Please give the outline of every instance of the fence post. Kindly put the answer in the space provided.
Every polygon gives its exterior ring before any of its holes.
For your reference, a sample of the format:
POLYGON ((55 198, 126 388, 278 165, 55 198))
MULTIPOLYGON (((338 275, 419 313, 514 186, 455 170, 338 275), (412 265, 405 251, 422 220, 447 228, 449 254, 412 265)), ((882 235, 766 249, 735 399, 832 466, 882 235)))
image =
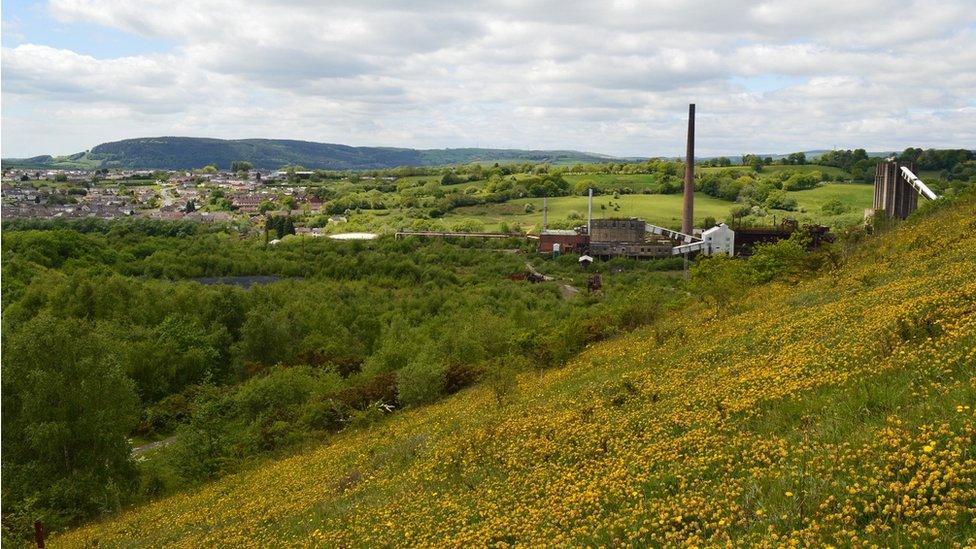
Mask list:
POLYGON ((43 527, 41 521, 38 520, 34 522, 34 535, 36 544, 38 548, 42 549, 45 547, 43 527))

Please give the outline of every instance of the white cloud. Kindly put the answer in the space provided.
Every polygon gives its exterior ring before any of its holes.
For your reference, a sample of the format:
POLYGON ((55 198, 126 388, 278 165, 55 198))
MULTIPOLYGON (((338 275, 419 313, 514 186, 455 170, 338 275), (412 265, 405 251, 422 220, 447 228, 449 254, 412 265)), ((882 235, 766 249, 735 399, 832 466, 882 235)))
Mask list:
POLYGON ((976 81, 976 17, 967 0, 873 0, 854 2, 792 0, 710 2, 673 0, 590 2, 496 0, 492 2, 426 0, 408 3, 371 0, 330 2, 205 0, 194 2, 51 0, 48 12, 61 23, 97 25, 175 45, 163 53, 101 59, 34 42, 3 49, 3 156, 82 150, 105 140, 158 134, 205 135, 228 138, 270 136, 356 144, 428 147, 452 146, 559 147, 626 155, 678 154, 682 148, 686 104, 694 100, 699 106, 699 149, 702 154, 785 151, 836 146, 974 146, 976 81))

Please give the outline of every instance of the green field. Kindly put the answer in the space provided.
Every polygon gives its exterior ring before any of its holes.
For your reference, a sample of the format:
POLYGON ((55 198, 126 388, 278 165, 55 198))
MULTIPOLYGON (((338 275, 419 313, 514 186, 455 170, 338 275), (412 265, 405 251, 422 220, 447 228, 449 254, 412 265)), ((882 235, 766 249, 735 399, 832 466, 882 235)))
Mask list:
POLYGON ((636 192, 641 192, 645 190, 659 185, 659 176, 655 174, 583 174, 579 175, 565 175, 564 179, 569 182, 571 186, 575 188, 580 182, 584 183, 588 186, 598 190, 609 190, 629 188, 636 192))
MULTIPOLYGON (((680 225, 682 195, 622 195, 618 200, 609 195, 594 196, 594 217, 639 217, 651 223, 667 226, 680 225)), ((450 223, 469 220, 479 221, 484 224, 487 230, 496 230, 501 223, 513 224, 518 223, 528 230, 537 231, 542 221, 543 198, 513 200, 505 203, 458 208, 443 218, 450 223), (535 210, 526 214, 525 207, 531 202, 535 210)), ((581 223, 587 212, 587 196, 568 196, 549 199, 549 220, 551 224, 569 221, 571 213, 579 214, 581 223)), ((698 223, 707 216, 723 218, 732 204, 697 192, 695 218, 698 223)))
MULTIPOLYGON (((837 227, 855 224, 863 218, 863 210, 871 206, 873 187, 869 185, 829 183, 811 190, 795 191, 788 194, 798 201, 798 211, 769 210, 769 214, 778 218, 793 217, 803 221, 822 223, 837 227), (835 216, 825 216, 821 211, 823 204, 832 199, 838 199, 849 207, 848 212, 835 216)), ((594 218, 613 217, 639 217, 651 223, 668 227, 680 227, 682 194, 663 195, 632 194, 622 195, 616 199, 611 195, 594 196, 594 218)), ((542 221, 542 198, 515 200, 500 204, 492 204, 458 208, 444 217, 445 221, 451 224, 473 221, 483 223, 486 230, 496 230, 503 222, 510 226, 518 222, 524 230, 537 231, 542 221), (534 211, 526 213, 527 203, 533 204, 534 211)), ((587 213, 587 197, 581 196, 549 198, 549 223, 556 225, 568 223, 573 212, 582 216, 577 222, 582 223, 587 213)), ((700 225, 706 216, 720 221, 726 219, 734 203, 696 192, 695 201, 695 223, 700 225)))
MULTIPOLYGON (((846 178, 850 178, 851 174, 837 167, 808 164, 803 165, 772 165, 764 166, 761 172, 757 172, 760 178, 785 171, 799 173, 804 173, 818 171, 824 174, 846 178)), ((733 166, 731 167, 710 167, 696 168, 696 171, 706 173, 727 170, 734 170, 743 174, 754 174, 755 172, 751 166, 733 166)))

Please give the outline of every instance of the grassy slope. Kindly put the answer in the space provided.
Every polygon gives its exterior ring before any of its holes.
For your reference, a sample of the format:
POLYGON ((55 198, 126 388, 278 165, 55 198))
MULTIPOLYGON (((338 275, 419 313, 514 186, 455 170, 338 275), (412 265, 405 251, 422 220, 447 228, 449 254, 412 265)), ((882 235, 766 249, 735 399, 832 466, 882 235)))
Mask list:
MULTIPOLYGON (((790 192, 790 196, 796 199, 803 212, 771 211, 779 217, 795 217, 805 221, 821 222, 834 227, 848 226, 863 220, 863 210, 871 207, 873 196, 873 185, 829 183, 810 190, 790 192), (839 199, 851 209, 847 213, 836 216, 826 216, 821 213, 822 204, 833 198, 839 199)), ((680 226, 682 199, 681 194, 663 195, 651 195, 633 194, 614 199, 611 195, 594 196, 594 217, 639 217, 651 223, 666 226, 680 226), (615 212, 611 204, 620 204, 620 210, 615 212), (604 211, 600 209, 600 204, 608 206, 604 211)), ((541 226, 542 212, 542 198, 513 200, 502 204, 493 204, 458 208, 444 217, 445 221, 454 222, 471 219, 483 222, 488 229, 494 229, 502 222, 513 223, 518 222, 527 228, 541 226), (531 203, 536 207, 532 213, 525 213, 525 203, 531 203)), ((727 218, 733 203, 696 192, 695 201, 695 219, 699 224, 707 215, 719 220, 727 218)), ((549 199, 549 220, 565 220, 573 210, 585 217, 587 209, 587 197, 569 196, 549 199)))
POLYGON ((719 311, 699 303, 670 317, 669 322, 592 347, 566 368, 521 377, 517 391, 501 404, 484 386, 467 390, 439 404, 400 413, 367 430, 347 432, 318 447, 55 538, 51 545, 72 547, 98 540, 102 545, 266 545, 292 542, 325 545, 484 545, 488 542, 576 544, 751 543, 778 545, 789 539, 811 545, 873 543, 976 543, 976 278, 976 201, 970 200, 867 242, 839 269, 795 286, 771 285, 758 288, 731 307, 719 311))

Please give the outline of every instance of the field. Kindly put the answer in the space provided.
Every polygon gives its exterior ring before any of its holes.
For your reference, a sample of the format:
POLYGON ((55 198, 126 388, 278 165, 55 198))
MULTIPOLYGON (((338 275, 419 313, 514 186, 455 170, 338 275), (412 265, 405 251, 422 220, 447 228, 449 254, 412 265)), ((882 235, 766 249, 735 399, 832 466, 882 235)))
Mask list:
MULTIPOLYGON (((976 202, 971 198, 863 241, 838 258, 841 265, 807 280, 742 289, 732 300, 686 301, 654 325, 614 340, 595 344, 562 369, 521 374, 511 391, 479 385, 438 403, 397 414, 366 430, 349 429, 325 444, 53 538, 52 546, 322 546, 660 546, 664 545, 851 546, 972 546, 976 541, 976 285, 976 202)), ((733 267, 742 263, 715 261, 713 268, 733 267)))
MULTIPOLYGON (((762 171, 758 173, 759 178, 777 174, 784 171, 799 173, 819 172, 837 178, 850 178, 851 174, 838 167, 811 164, 799 165, 783 165, 776 164, 763 167, 762 171)), ((731 167, 705 167, 697 168, 696 171, 707 173, 731 169, 744 175, 751 175, 755 173, 752 167, 748 166, 733 166, 731 167)))
MULTIPOLYGON (((682 202, 682 195, 622 195, 617 199, 604 195, 594 197, 594 217, 640 217, 651 223, 669 226, 680 225, 682 202), (619 210, 614 208, 619 204, 619 210)), ((450 223, 469 221, 481 222, 490 230, 496 230, 501 223, 520 223, 525 230, 537 231, 541 227, 543 199, 515 199, 506 203, 459 208, 444 217, 450 223), (526 204, 532 204, 532 213, 526 213, 526 204)), ((572 214, 577 214, 576 224, 585 224, 588 197, 579 196, 553 197, 549 201, 549 222, 568 221, 572 214)), ((696 222, 708 216, 720 219, 727 215, 730 203, 698 193, 696 197, 696 222)))
MULTIPOLYGON (((787 194, 797 200, 799 211, 794 212, 771 210, 778 218, 793 217, 801 220, 828 224, 837 227, 853 225, 862 219, 864 210, 871 207, 873 196, 873 185, 829 183, 810 190, 794 191, 787 194), (832 199, 840 200, 849 207, 849 211, 837 216, 824 215, 821 210, 823 204, 832 199)), ((628 194, 615 199, 610 195, 594 196, 594 218, 607 217, 638 217, 654 224, 670 227, 680 226, 683 199, 681 194, 662 195, 628 194)), ((503 203, 458 208, 443 218, 449 223, 481 222, 487 230, 497 230, 502 223, 510 225, 518 223, 526 230, 537 231, 542 221, 542 198, 536 199, 518 199, 503 203), (531 204, 532 212, 526 212, 526 204, 531 204)), ((549 220, 551 224, 559 223, 570 224, 570 216, 575 213, 580 216, 574 223, 584 224, 587 211, 587 197, 579 196, 549 198, 549 220)), ((733 203, 696 192, 695 201, 695 222, 699 225, 706 216, 720 221, 727 219, 733 203)), ((637 179, 643 176, 629 176, 637 179)))

